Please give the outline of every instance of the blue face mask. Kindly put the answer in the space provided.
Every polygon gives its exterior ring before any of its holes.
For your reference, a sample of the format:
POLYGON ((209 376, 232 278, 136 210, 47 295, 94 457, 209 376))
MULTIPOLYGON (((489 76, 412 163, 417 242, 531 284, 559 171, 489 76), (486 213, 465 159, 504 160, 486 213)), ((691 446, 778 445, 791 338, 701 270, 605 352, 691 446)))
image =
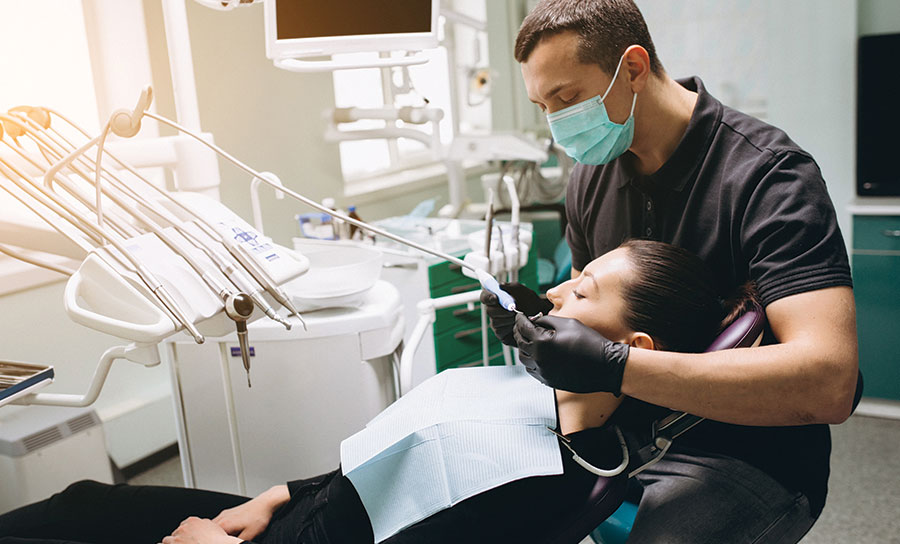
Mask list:
POLYGON ((605 106, 604 101, 615 82, 623 61, 624 55, 619 62, 609 87, 604 93, 559 111, 546 115, 554 140, 563 147, 568 155, 579 163, 594 165, 606 164, 623 154, 631 146, 634 132, 634 109, 636 101, 635 93, 630 114, 624 124, 616 124, 609 119, 605 106))

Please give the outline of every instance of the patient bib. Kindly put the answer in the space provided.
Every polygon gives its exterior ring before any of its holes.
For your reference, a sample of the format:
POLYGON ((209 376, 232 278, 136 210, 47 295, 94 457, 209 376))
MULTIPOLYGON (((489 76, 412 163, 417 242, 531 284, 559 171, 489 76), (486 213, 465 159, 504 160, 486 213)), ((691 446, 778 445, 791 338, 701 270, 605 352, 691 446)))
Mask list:
POLYGON ((556 437, 546 427, 556 428, 555 391, 531 378, 522 366, 484 367, 448 370, 431 378, 394 403, 368 423, 365 429, 341 443, 341 469, 355 487, 371 521, 376 543, 383 541, 403 529, 467 498, 518 479, 563 473, 562 460, 556 437))

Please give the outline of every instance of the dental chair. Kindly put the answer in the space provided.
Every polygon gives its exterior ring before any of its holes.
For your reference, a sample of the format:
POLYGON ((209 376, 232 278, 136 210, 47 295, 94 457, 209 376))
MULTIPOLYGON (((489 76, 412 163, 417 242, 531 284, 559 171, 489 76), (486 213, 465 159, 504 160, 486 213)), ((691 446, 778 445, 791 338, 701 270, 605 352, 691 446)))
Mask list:
MULTIPOLYGON (((604 544, 617 544, 624 541, 633 523, 636 507, 624 502, 628 479, 656 462, 664 456, 675 438, 701 422, 703 418, 682 412, 673 412, 665 417, 652 423, 649 429, 624 433, 631 459, 628 468, 619 475, 612 477, 599 477, 586 501, 568 517, 560 520, 559 531, 547 541, 552 544, 577 544, 597 529, 602 533, 607 529, 604 544), (605 523, 615 513, 617 517, 605 523), (598 528, 602 523, 605 527, 598 528)), ((758 345, 762 338, 765 324, 765 313, 761 307, 756 307, 742 314, 716 338, 706 352, 758 345)))
MULTIPOLYGON (((598 477, 591 493, 583 505, 560 523, 560 529, 548 542, 552 544, 577 544, 590 535, 598 542, 605 544, 625 544, 637 512, 637 506, 624 500, 627 487, 627 479, 650 466, 664 456, 675 438, 692 428, 704 419, 684 412, 674 412, 651 424, 649 430, 624 433, 632 460, 625 472, 615 477, 598 477)), ((706 350, 708 352, 726 349, 757 346, 761 342, 765 326, 765 311, 757 306, 739 317, 720 334, 706 350)), ((853 403, 854 412, 860 401, 863 391, 863 375, 859 371, 853 403)))

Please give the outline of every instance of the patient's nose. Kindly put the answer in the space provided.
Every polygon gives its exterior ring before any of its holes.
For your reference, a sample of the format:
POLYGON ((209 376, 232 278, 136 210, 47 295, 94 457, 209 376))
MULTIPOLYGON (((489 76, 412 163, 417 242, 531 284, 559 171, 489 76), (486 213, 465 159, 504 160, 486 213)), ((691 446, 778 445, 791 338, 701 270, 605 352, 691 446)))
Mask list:
POLYGON ((561 291, 564 287, 565 283, 562 284, 548 290, 546 294, 548 299, 554 306, 554 310, 560 308, 562 300, 562 295, 561 291))

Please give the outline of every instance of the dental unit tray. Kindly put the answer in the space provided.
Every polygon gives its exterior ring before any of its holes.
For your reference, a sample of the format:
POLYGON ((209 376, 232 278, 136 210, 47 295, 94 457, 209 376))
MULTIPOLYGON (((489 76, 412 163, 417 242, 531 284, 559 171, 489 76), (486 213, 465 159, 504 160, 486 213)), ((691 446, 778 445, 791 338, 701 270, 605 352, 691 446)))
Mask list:
MULTIPOLYGON (((23 105, 0 115, 0 140, 12 153, 7 157, 0 154, 0 187, 87 255, 77 268, 57 266, 16 253, 12 256, 70 276, 64 295, 65 309, 74 323, 130 341, 129 345, 110 348, 102 356, 85 395, 34 394, 18 399, 15 403, 85 406, 95 401, 113 361, 124 359, 150 367, 161 362, 155 345, 183 330, 199 344, 208 336, 219 337, 236 328, 242 345, 248 343, 247 324, 264 315, 290 330, 294 321, 306 328, 295 298, 284 289, 308 272, 311 261, 300 252, 278 245, 217 200, 196 192, 168 192, 141 175, 139 171, 103 147, 109 135, 130 139, 140 131, 142 118, 151 118, 191 137, 191 141, 215 153, 251 177, 320 212, 370 233, 433 255, 476 273, 476 265, 443 251, 404 238, 321 205, 247 165, 195 132, 148 110, 154 96, 151 87, 144 88, 134 110, 116 110, 95 138, 54 110, 23 105), (79 135, 75 144, 52 126, 54 118, 79 135), (288 318, 277 312, 287 310, 288 318)), ((355 293, 324 293, 315 286, 298 299, 313 300, 324 295, 345 297, 355 293)), ((380 256, 365 260, 366 269, 370 263, 377 279, 380 256)), ((482 270, 479 279, 499 289, 494 278, 482 270)), ((242 362, 250 377, 249 349, 242 349, 242 362)))
POLYGON ((11 402, 17 398, 31 393, 52 383, 54 378, 54 370, 52 366, 4 361, 0 361, 0 406, 11 402))

